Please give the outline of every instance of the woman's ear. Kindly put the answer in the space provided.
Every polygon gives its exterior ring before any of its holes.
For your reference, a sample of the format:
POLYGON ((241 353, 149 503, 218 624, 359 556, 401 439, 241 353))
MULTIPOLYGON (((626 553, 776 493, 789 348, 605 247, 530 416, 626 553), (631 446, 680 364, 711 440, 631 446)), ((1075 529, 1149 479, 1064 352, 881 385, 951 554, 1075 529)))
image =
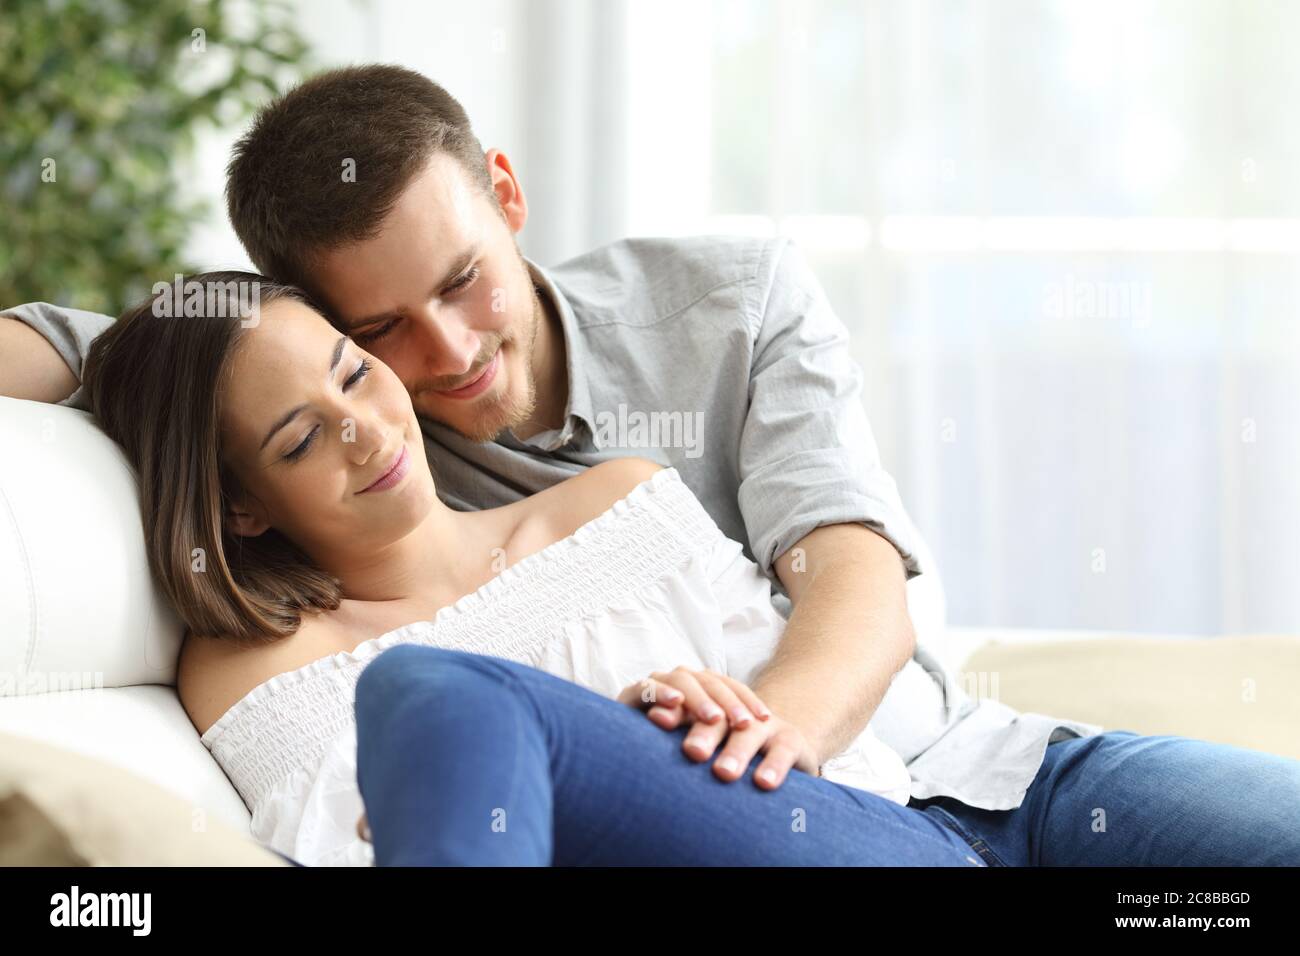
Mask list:
POLYGON ((261 535, 270 528, 262 507, 254 501, 238 501, 228 503, 224 518, 227 527, 234 535, 254 537, 261 535))

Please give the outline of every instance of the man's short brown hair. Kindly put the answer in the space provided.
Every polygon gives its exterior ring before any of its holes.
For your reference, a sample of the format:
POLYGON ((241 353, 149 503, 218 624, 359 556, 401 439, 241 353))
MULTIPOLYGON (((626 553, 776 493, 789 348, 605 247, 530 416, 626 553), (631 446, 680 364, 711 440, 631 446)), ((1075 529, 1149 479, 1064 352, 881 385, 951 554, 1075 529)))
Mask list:
POLYGON ((278 280, 313 289, 309 267, 315 255, 347 243, 371 239, 405 187, 439 151, 455 158, 478 186, 496 201, 482 148, 461 105, 447 91, 420 73, 393 65, 376 64, 338 69, 317 75, 265 106, 236 146, 227 169, 226 195, 229 218, 242 244, 260 271, 278 280), (355 173, 352 182, 345 175, 350 165, 355 173))

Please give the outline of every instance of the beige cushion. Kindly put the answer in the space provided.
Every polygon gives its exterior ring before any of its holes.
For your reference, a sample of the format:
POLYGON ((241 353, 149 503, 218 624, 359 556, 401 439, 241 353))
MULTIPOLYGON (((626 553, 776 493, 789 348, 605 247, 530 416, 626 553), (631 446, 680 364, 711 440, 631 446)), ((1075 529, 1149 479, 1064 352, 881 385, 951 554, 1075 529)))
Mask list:
POLYGON ((1251 636, 1182 639, 1127 637, 1005 643, 994 640, 976 649, 960 668, 969 694, 998 698, 1014 708, 1097 723, 1109 730, 1130 730, 1143 734, 1170 734, 1226 743, 1300 759, 1300 636, 1251 636))
POLYGON ((113 765, 25 737, 0 733, 0 865, 213 866, 289 866, 286 861, 198 807, 127 771, 113 765))

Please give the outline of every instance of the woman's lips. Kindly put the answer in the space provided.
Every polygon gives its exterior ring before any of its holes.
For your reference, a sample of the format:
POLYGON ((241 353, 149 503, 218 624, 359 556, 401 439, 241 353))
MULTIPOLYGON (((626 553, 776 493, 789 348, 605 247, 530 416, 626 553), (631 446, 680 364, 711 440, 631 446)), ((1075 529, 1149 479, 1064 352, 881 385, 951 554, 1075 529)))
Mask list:
POLYGON ((499 347, 492 359, 485 367, 477 378, 465 385, 456 389, 436 392, 441 396, 456 399, 466 399, 474 397, 486 390, 493 382, 497 373, 501 352, 499 347))
POLYGON ((387 490, 400 483, 409 470, 410 458, 406 445, 403 444, 398 458, 386 472, 377 480, 358 493, 364 493, 387 490))

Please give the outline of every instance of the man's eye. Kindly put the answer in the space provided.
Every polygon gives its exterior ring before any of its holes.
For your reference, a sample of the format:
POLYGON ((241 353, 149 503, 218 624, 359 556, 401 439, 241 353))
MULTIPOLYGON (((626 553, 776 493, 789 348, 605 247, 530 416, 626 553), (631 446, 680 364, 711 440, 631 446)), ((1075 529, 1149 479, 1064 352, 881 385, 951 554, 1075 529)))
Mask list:
POLYGON ((454 282, 448 288, 449 292, 457 291, 466 287, 476 279, 479 273, 479 269, 476 265, 454 282))
POLYGON ((284 456, 291 461, 296 461, 304 455, 314 440, 320 426, 316 425, 312 430, 300 444, 284 456))
POLYGON ((395 327, 399 320, 395 318, 388 321, 371 332, 355 335, 352 338, 358 343, 366 343, 375 341, 384 337, 395 327))

